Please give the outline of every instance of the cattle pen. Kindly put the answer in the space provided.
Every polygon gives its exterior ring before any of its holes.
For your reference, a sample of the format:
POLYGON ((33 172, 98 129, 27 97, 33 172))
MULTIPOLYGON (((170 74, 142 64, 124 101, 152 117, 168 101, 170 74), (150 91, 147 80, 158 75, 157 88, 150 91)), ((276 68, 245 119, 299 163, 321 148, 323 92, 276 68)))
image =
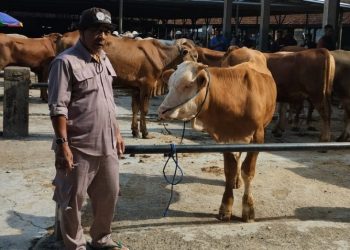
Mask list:
MULTIPOLYGON (((162 98, 152 99, 151 111, 148 119, 154 139, 145 140, 132 138, 130 131, 130 97, 122 92, 117 92, 116 102, 119 109, 121 130, 127 144, 125 156, 121 161, 121 185, 122 195, 118 204, 118 210, 112 229, 114 238, 120 239, 133 249, 258 249, 264 247, 271 249, 319 249, 321 241, 323 247, 331 249, 345 249, 350 239, 348 235, 350 216, 350 204, 348 199, 349 179, 349 145, 345 143, 317 143, 318 133, 305 131, 294 133, 288 130, 284 138, 273 138, 268 127, 266 134, 266 144, 253 145, 214 145, 206 134, 186 129, 184 144, 175 144, 175 149, 179 156, 179 164, 184 170, 184 179, 174 190, 174 197, 167 217, 162 216, 170 195, 170 189, 160 173, 165 161, 162 154, 168 155, 172 153, 171 143, 178 143, 182 130, 182 123, 165 123, 172 135, 165 133, 163 126, 156 118, 155 111, 162 98), (253 192, 257 199, 257 214, 256 223, 242 223, 239 218, 240 194, 242 190, 235 191, 235 216, 232 223, 221 223, 215 218, 223 189, 223 181, 222 156, 211 152, 220 151, 248 151, 247 147, 263 152, 259 155, 256 177, 254 182, 257 189, 253 192), (312 145, 307 149, 296 148, 304 145, 312 145), (214 147, 206 149, 205 145, 214 147), (316 152, 327 150, 327 153, 316 152), (135 154, 134 158, 127 154, 135 154)), ((33 237, 38 237, 38 229, 50 233, 42 235, 33 249, 55 249, 53 244, 42 247, 48 236, 52 236, 52 226, 54 222, 54 204, 51 200, 52 194, 51 178, 54 176, 53 155, 50 150, 52 135, 48 113, 47 104, 40 102, 37 89, 31 89, 29 101, 29 133, 27 137, 13 138, 0 138, 2 164, 4 171, 0 173, 0 177, 5 185, 3 190, 7 195, 2 206, 3 222, 0 230, 8 239, 1 244, 11 241, 13 245, 9 249, 23 249, 33 237), (15 230, 17 226, 21 226, 23 241, 15 230), (17 204, 8 203, 13 199, 17 204)), ((87 235, 91 217, 89 203, 84 206, 83 226, 87 235)), ((332 124, 340 124, 340 110, 336 109, 332 124)), ((174 169, 169 167, 167 174, 172 177, 174 169)), ((337 127, 332 127, 332 134, 340 132, 337 127)))

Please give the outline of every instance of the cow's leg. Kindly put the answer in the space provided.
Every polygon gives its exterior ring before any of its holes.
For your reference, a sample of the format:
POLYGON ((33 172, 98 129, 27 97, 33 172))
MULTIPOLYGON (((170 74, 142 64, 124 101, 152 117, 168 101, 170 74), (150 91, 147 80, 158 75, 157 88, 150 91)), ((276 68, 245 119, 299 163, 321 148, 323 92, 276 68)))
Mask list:
POLYGON ((221 205, 219 211, 219 220, 229 221, 231 219, 233 202, 234 202, 233 189, 236 189, 240 187, 242 183, 241 176, 241 163, 240 159, 241 153, 235 153, 230 152, 230 153, 223 153, 224 159, 224 165, 225 181, 226 179, 225 186, 225 190, 223 196, 221 205))
POLYGON ((272 131, 275 137, 281 137, 284 131, 285 131, 287 119, 286 115, 287 111, 288 105, 287 103, 280 102, 278 106, 278 118, 277 122, 272 131))
POLYGON ((46 88, 40 88, 40 96, 41 100, 47 103, 48 101, 48 91, 47 93, 48 89, 46 88))
MULTIPOLYGON (((256 163, 259 152, 247 152, 247 155, 244 160, 242 166, 242 176, 244 184, 244 192, 242 200, 242 220, 245 222, 252 222, 255 218, 254 201, 251 189, 252 189, 252 182, 255 175, 256 163)), ((264 143, 264 126, 258 129, 254 135, 253 142, 256 143, 264 143)))
POLYGON ((294 116, 292 120, 292 125, 291 130, 296 132, 300 130, 300 114, 302 113, 303 109, 303 101, 300 103, 295 103, 292 105, 290 105, 290 112, 288 113, 292 114, 293 111, 294 115, 294 116))
POLYGON ((344 121, 345 125, 344 129, 342 133, 337 139, 338 142, 343 142, 350 141, 350 100, 348 101, 346 101, 342 100, 342 104, 344 109, 344 121))
POLYGON ((139 134, 138 119, 138 115, 140 108, 140 91, 138 90, 134 90, 132 94, 132 121, 131 126, 132 134, 134 138, 139 138, 139 134))
POLYGON ((152 88, 145 87, 141 89, 140 94, 140 129, 142 134, 142 138, 145 139, 149 139, 153 138, 153 137, 149 135, 146 124, 146 115, 148 114, 149 104, 150 99, 152 91, 152 88))
POLYGON ((321 129, 320 140, 318 140, 322 142, 326 142, 330 141, 331 136, 330 135, 330 127, 331 111, 330 96, 325 96, 322 102, 314 102, 311 100, 313 102, 316 109, 319 113, 321 118, 321 129))
MULTIPOLYGON (((45 66, 45 68, 41 69, 42 70, 37 73, 38 79, 38 81, 42 83, 44 82, 48 82, 48 70, 45 66)), ((40 88, 40 96, 41 100, 47 103, 48 101, 48 88, 44 87, 40 88)))
POLYGON ((306 121, 307 127, 308 130, 313 131, 317 131, 315 127, 313 126, 312 125, 312 115, 314 110, 314 106, 308 99, 308 109, 306 121))

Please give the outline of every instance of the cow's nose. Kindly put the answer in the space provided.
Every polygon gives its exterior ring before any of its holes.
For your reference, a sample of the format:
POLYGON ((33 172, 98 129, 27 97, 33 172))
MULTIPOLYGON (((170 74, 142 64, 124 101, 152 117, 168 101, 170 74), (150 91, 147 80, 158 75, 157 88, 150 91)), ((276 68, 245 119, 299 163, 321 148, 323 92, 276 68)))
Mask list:
POLYGON ((163 119, 162 114, 164 110, 164 107, 162 106, 161 105, 158 109, 158 114, 159 118, 163 119))
POLYGON ((160 106, 158 109, 158 117, 161 119, 166 119, 166 115, 165 115, 167 111, 167 107, 165 106, 160 106))

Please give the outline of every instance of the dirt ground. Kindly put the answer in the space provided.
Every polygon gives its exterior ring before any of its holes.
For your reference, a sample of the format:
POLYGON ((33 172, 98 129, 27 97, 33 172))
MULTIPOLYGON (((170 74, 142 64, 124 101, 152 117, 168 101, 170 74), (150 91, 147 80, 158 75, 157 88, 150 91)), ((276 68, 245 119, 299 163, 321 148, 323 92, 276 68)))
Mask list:
MULTIPOLYGON (((253 183, 253 193, 255 198, 256 220, 253 224, 240 222, 242 189, 235 190, 234 217, 232 221, 224 223, 216 219, 224 188, 223 161, 221 154, 179 154, 179 163, 184 173, 182 182, 175 186, 172 200, 167 216, 162 217, 171 195, 171 185, 164 180, 163 167, 167 158, 162 155, 125 155, 121 162, 120 174, 122 195, 118 202, 115 219, 112 226, 114 239, 120 240, 132 249, 266 249, 350 249, 350 201, 349 197, 350 179, 350 160, 349 151, 313 152, 275 152, 259 154, 256 176, 253 183)), ((29 136, 25 138, 9 139, 0 137, 0 188, 0 249, 58 249, 61 245, 54 241, 52 234, 54 221, 55 203, 51 200, 53 189, 51 182, 54 175, 53 155, 50 150, 52 131, 46 104, 40 103, 38 90, 31 90, 29 136)), ((148 117, 148 128, 154 139, 145 140, 132 138, 130 128, 130 96, 118 91, 117 102, 120 114, 119 120, 125 140, 128 145, 149 144, 147 145, 179 143, 182 132, 182 124, 178 122, 166 122, 165 126, 172 133, 168 135, 162 123, 157 120, 156 109, 161 101, 161 97, 152 99, 150 113, 148 117)), ((288 128, 283 138, 273 138, 270 125, 266 132, 266 142, 317 142, 319 132, 305 130, 305 123, 301 132, 293 132, 288 128)), ((206 133, 192 131, 187 125, 184 144, 208 144, 213 142, 206 133)), ((342 110, 333 106, 332 133, 333 139, 340 134, 342 126, 342 110)), ((83 215, 83 223, 87 239, 91 216, 90 204, 87 200, 83 215)), ((2 131, 2 106, 3 92, 0 88, 0 131, 2 131)), ((172 162, 165 171, 170 178, 175 169, 172 162)), ((319 131, 319 116, 315 113, 315 126, 319 131)))

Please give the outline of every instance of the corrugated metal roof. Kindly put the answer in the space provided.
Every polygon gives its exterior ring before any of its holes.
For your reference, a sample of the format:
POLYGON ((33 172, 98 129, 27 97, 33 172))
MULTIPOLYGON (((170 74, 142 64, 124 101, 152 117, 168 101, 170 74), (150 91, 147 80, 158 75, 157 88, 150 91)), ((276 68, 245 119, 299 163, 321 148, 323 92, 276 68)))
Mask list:
MULTIPOLYGON (((124 17, 136 17, 162 19, 193 18, 218 17, 222 17, 224 0, 124 0, 124 17)), ((110 10, 117 17, 119 9, 119 0, 1 0, 1 11, 14 11, 36 13, 72 14, 78 14, 85 9, 94 6, 102 7, 110 10)), ((281 14, 302 13, 322 13, 323 9, 323 4, 308 1, 318 1, 316 0, 271 0, 271 15, 281 14)), ((260 0, 233 0, 233 8, 239 7, 240 16, 255 16, 260 15, 260 0)), ((350 0, 342 0, 341 3, 350 3, 350 0)))

